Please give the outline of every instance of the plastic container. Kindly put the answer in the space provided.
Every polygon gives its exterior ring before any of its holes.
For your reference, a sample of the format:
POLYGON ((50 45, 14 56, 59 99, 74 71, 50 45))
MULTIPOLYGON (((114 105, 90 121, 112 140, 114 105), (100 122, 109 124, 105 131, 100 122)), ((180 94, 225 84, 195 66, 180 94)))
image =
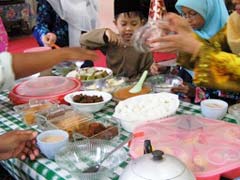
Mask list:
POLYGON ((61 149, 55 156, 55 160, 58 165, 62 168, 66 169, 75 179, 80 180, 94 180, 105 179, 108 177, 110 177, 115 168, 119 166, 119 164, 128 159, 128 155, 126 151, 123 147, 118 150, 105 160, 98 171, 94 173, 83 173, 83 171, 89 167, 94 165, 101 160, 115 147, 115 143, 109 141, 96 139, 91 139, 73 143, 70 143, 66 146, 61 149))
POLYGON ((81 84, 77 79, 71 78, 52 76, 46 76, 42 77, 31 79, 27 81, 22 82, 16 85, 12 90, 9 95, 9 99, 14 103, 12 104, 23 104, 27 103, 31 100, 33 99, 44 100, 52 101, 56 102, 57 101, 60 103, 65 103, 64 98, 65 95, 75 91, 79 90, 81 86, 81 84))
POLYGON ((109 140, 114 138, 115 139, 119 137, 120 133, 120 126, 118 122, 113 121, 109 119, 102 119, 96 120, 94 119, 92 114, 75 111, 69 106, 63 105, 58 106, 60 107, 54 107, 45 111, 43 111, 37 114, 37 123, 39 128, 43 130, 56 129, 61 129, 67 131, 71 137, 75 140, 80 140, 88 138, 103 139, 107 139, 109 140))
POLYGON ((148 78, 147 81, 148 82, 151 84, 153 92, 157 92, 155 93, 162 92, 170 92, 171 90, 171 88, 178 86, 183 83, 183 82, 182 78, 174 75, 168 74, 163 74, 165 75, 161 75, 153 76, 148 78))
POLYGON ((219 180, 221 176, 235 178, 240 176, 240 127, 234 124, 228 123, 227 122, 208 119, 196 116, 186 115, 182 115, 144 124, 136 128, 133 133, 134 137, 131 142, 130 149, 130 154, 133 159, 143 155, 144 140, 148 139, 152 141, 153 149, 159 149, 168 154, 174 155, 183 161, 192 171, 198 180, 219 180))
POLYGON ((118 105, 115 107, 115 111, 113 115, 113 116, 119 120, 122 126, 126 131, 131 132, 138 126, 141 124, 145 123, 148 121, 152 121, 167 117, 175 114, 179 106, 180 102, 177 95, 170 93, 163 92, 161 93, 153 94, 139 95, 141 96, 132 97, 123 101, 120 101, 118 105))
POLYGON ((36 123, 36 113, 50 108, 53 106, 54 106, 54 104, 46 100, 30 100, 29 103, 15 106, 13 108, 17 113, 21 114, 24 121, 27 125, 35 125, 36 123))

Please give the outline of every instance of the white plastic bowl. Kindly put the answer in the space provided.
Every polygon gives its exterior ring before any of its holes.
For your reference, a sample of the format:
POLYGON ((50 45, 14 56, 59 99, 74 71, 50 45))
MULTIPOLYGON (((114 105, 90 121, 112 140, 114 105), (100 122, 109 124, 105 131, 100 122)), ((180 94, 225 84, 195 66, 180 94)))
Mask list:
POLYGON ((226 115, 228 107, 228 103, 225 102, 225 101, 217 99, 208 99, 201 101, 201 105, 200 103, 201 108, 201 112, 204 117, 214 119, 220 119, 220 120, 226 115))
POLYGON ((89 112, 91 113, 99 111, 104 107, 104 105, 112 99, 112 95, 110 93, 98 91, 78 91, 69 94, 64 97, 64 99, 67 103, 71 104, 71 105, 75 110, 83 112, 89 112), (102 102, 92 103, 78 103, 73 101, 73 97, 80 94, 91 96, 95 96, 94 95, 98 96, 102 96, 103 97, 103 101, 102 102))
POLYGON ((163 93, 149 94, 132 97, 123 101, 120 101, 118 105, 115 107, 115 111, 113 115, 117 120, 119 120, 122 126, 126 131, 131 132, 138 126, 146 122, 151 121, 158 120, 162 118, 170 116, 175 114, 178 108, 180 103, 177 95, 171 93, 161 92, 163 93))

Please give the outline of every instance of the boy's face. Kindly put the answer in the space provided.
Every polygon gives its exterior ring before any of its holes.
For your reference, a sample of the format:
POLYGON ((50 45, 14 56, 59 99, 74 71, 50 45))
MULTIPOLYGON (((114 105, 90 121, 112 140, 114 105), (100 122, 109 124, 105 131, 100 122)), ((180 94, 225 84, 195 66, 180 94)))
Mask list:
POLYGON ((232 0, 232 2, 235 6, 236 13, 237 12, 240 16, 240 0, 232 0))
POLYGON ((136 30, 143 25, 144 21, 139 18, 141 17, 137 16, 129 16, 125 13, 120 13, 122 14, 119 14, 117 19, 115 21, 114 19, 114 24, 115 24, 117 29, 118 29, 120 35, 124 42, 128 42, 130 41, 132 36, 135 31, 136 30))
POLYGON ((197 12, 189 8, 182 6, 182 16, 186 18, 193 29, 196 30, 200 29, 204 26, 205 22, 205 21, 201 15, 197 12))

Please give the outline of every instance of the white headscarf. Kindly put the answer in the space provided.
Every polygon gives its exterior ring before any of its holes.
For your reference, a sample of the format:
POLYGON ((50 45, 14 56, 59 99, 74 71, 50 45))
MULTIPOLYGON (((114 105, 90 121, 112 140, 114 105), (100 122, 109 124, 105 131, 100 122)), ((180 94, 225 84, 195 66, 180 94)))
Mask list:
POLYGON ((72 46, 79 46, 79 42, 81 33, 83 31, 87 31, 91 30, 95 28, 97 23, 98 9, 98 0, 47 0, 59 16, 68 23, 69 37, 69 45, 72 46))

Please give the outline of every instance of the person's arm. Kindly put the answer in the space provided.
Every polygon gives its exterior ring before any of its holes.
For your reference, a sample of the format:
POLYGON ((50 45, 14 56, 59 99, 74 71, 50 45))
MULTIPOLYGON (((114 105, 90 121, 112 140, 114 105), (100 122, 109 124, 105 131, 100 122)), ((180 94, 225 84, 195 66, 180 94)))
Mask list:
POLYGON ((85 59, 94 60, 97 58, 97 54, 95 52, 88 50, 83 49, 79 47, 73 47, 71 48, 64 48, 47 51, 31 53, 12 54, 12 64, 13 70, 15 74, 15 78, 21 78, 44 70, 50 68, 54 65, 64 60, 74 60, 85 59))
POLYGON ((82 34, 80 38, 80 43, 82 47, 85 47, 89 49, 98 49, 102 47, 107 45, 108 43, 108 39, 106 35, 105 34, 105 30, 106 32, 107 28, 104 28, 100 29, 96 29, 91 31, 87 33, 82 34))
POLYGON ((50 32, 49 27, 51 25, 52 21, 52 14, 51 14, 53 10, 49 3, 45 0, 38 0, 37 14, 36 25, 34 28, 33 35, 37 41, 40 46, 44 46, 44 44, 42 40, 42 36, 43 36, 50 32))
POLYGON ((199 58, 198 62, 195 64, 195 68, 194 70, 195 74, 194 83, 199 86, 202 86, 215 89, 219 89, 227 91, 231 91, 240 92, 240 56, 234 54, 216 50, 216 49, 211 46, 205 45, 204 45, 200 48, 199 55, 198 53, 199 58))

